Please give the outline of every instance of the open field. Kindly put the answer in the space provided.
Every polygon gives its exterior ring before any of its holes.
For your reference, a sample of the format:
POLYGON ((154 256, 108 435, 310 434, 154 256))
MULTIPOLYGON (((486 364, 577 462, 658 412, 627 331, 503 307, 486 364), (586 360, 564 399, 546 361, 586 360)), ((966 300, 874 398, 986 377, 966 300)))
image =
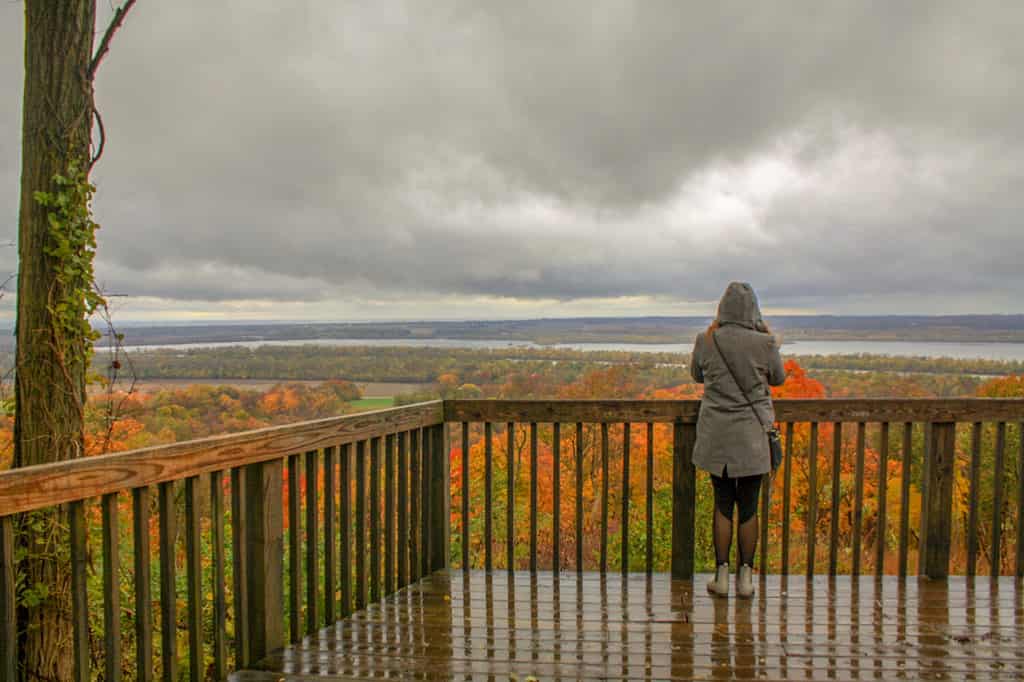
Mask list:
POLYGON ((365 398, 360 400, 352 401, 351 404, 358 409, 363 410, 368 410, 383 409, 391 407, 394 405, 394 401, 393 397, 378 397, 376 398, 365 398))
MULTIPOLYGON (((207 385, 230 386, 246 390, 265 391, 280 383, 294 383, 312 385, 323 384, 323 380, 297 379, 209 379, 205 378, 159 379, 138 379, 135 384, 135 391, 147 393, 185 388, 194 385, 207 385)), ((389 399, 397 395, 423 390, 429 385, 425 384, 401 382, 354 382, 360 389, 365 400, 380 399, 389 399)), ((91 392, 102 392, 102 388, 98 386, 91 386, 91 392)), ((119 382, 117 387, 127 390, 128 384, 119 382)))

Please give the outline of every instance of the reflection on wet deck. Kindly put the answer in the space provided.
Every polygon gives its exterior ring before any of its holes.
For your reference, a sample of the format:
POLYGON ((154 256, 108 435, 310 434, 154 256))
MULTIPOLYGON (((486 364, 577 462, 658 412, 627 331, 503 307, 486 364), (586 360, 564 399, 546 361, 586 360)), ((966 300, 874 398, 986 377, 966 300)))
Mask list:
POLYGON ((673 580, 668 576, 553 573, 439 572, 262 662, 262 671, 242 671, 231 678, 238 682, 339 680, 371 678, 436 679, 762 679, 1021 679, 1024 675, 1024 599, 1014 579, 949 578, 949 582, 819 576, 814 578, 771 576, 761 579, 754 600, 714 600, 704 592, 704 575, 692 582, 673 580))

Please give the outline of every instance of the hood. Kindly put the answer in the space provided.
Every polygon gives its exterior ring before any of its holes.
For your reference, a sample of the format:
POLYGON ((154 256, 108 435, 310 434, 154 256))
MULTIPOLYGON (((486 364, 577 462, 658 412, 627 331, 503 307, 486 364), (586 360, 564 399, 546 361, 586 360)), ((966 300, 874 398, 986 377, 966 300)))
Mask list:
POLYGON ((756 295, 750 283, 732 282, 728 286, 719 303, 717 319, 720 324, 735 324, 754 329, 763 328, 764 324, 756 295))

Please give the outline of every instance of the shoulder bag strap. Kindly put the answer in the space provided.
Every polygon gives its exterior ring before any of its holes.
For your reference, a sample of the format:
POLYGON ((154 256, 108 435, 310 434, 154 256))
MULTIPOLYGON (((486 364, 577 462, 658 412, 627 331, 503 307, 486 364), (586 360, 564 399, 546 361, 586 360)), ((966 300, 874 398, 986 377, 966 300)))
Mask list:
POLYGON ((767 432, 768 430, 764 422, 755 407, 749 396, 738 379, 725 355, 722 351, 717 341, 717 334, 713 331, 712 336, 713 343, 719 356, 721 357, 729 373, 746 400, 746 403, 751 409, 763 429, 767 432))

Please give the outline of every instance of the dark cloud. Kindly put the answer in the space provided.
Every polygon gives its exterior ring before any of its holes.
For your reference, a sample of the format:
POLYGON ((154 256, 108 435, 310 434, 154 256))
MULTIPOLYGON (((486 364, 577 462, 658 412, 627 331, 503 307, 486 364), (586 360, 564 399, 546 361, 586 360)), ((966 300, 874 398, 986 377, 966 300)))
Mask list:
MULTIPOLYGON (((1023 8, 1013 3, 758 3, 594 2, 272 3, 139 3, 101 72, 98 93, 110 139, 99 171, 100 275, 110 289, 133 295, 224 305, 242 300, 344 302, 361 299, 471 297, 556 301, 645 297, 664 313, 680 302, 713 300, 728 279, 749 279, 773 305, 821 310, 1018 311, 1024 284, 1019 191, 1024 172, 1021 78, 1023 8)), ((0 214, 15 225, 19 99, 0 101, 0 214)), ((0 80, 14 93, 20 78, 20 6, 0 8, 0 80)))

